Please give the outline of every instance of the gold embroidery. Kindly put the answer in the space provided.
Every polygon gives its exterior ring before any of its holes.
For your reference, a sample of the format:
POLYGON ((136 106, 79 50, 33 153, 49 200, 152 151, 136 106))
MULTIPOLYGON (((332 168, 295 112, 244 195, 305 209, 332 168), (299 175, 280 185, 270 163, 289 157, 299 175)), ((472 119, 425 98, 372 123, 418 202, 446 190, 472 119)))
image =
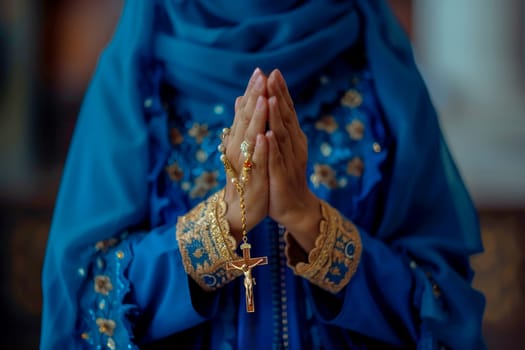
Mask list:
POLYGON ((354 89, 349 89, 341 99, 341 104, 348 107, 353 108, 359 107, 362 103, 362 96, 358 91, 354 89))
POLYGON ((360 140, 363 138, 364 134, 365 127, 363 123, 361 121, 357 120, 353 120, 351 123, 346 126, 346 129, 348 133, 350 138, 353 140, 360 140))
POLYGON ((102 240, 96 243, 95 248, 97 251, 101 251, 105 253, 109 248, 114 246, 117 244, 118 240, 114 238, 109 238, 111 239, 102 240))
POLYGON ((184 175, 184 171, 180 168, 177 162, 174 162, 174 163, 166 167, 165 169, 167 172, 171 180, 175 181, 179 181, 183 179, 184 175))
POLYGON ((208 159, 208 155, 204 150, 200 149, 196 152, 195 156, 198 162, 203 163, 208 159))
POLYGON ((315 128, 319 130, 322 130, 328 133, 332 133, 336 130, 338 129, 338 125, 335 119, 332 115, 323 115, 315 124, 315 128))
POLYGON ((326 142, 325 142, 321 144, 320 147, 321 154, 326 157, 328 157, 330 156, 332 152, 332 148, 330 144, 326 142))
POLYGON ((105 295, 108 295, 109 293, 113 288, 110 278, 108 276, 100 275, 101 276, 96 276, 94 282, 94 288, 95 292, 105 295))
POLYGON ((176 235, 185 270, 205 291, 212 291, 221 287, 241 274, 241 271, 227 271, 225 267, 226 262, 240 258, 235 252, 236 243, 235 239, 229 232, 229 225, 225 217, 227 207, 223 199, 224 191, 223 189, 199 204, 186 215, 179 217, 176 227, 176 235))
POLYGON ((184 137, 182 133, 181 133, 179 129, 174 127, 175 128, 171 128, 169 132, 169 136, 170 140, 173 145, 178 145, 183 143, 184 137))
POLYGON ((316 188, 321 184, 322 184, 331 189, 336 188, 338 184, 337 183, 336 174, 333 168, 328 165, 322 164, 314 164, 314 172, 311 176, 310 179, 316 188))
POLYGON ((212 189, 218 185, 218 180, 217 182, 218 175, 218 171, 208 172, 204 171, 200 176, 195 179, 195 184, 193 188, 190 193, 190 197, 193 198, 199 197, 203 197, 212 189))
POLYGON ((288 258, 288 265, 293 269, 294 273, 307 279, 312 283, 332 293, 337 293, 347 285, 357 269, 360 259, 362 249, 360 237, 356 227, 349 221, 342 217, 340 213, 323 200, 321 204, 322 219, 320 225, 320 232, 316 240, 314 248, 309 252, 307 262, 302 259, 296 259, 301 255, 294 251, 301 248, 288 231, 285 236, 286 242, 286 255, 288 258))
POLYGON ((195 138, 197 144, 201 144, 203 140, 209 133, 207 124, 204 124, 194 123, 192 127, 189 129, 188 134, 194 138, 195 138))
POLYGON ((105 334, 109 336, 113 336, 114 332, 114 330, 116 327, 116 323, 112 320, 101 318, 96 318, 96 323, 99 327, 99 332, 105 334))
POLYGON ((347 170, 346 170, 349 175, 352 175, 358 177, 362 176, 364 169, 364 164, 361 158, 357 157, 353 157, 347 164, 347 170))

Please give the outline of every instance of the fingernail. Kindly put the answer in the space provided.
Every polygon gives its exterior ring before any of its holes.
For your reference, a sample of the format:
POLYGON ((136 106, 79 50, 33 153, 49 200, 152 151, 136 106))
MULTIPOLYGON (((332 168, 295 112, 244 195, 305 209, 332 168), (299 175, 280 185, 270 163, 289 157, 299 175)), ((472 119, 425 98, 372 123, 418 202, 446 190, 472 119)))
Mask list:
POLYGON ((256 110, 262 110, 264 106, 263 96, 259 96, 256 102, 256 110))
POLYGON ((264 83, 263 82, 263 77, 260 75, 257 76, 254 86, 256 90, 261 91, 263 88, 264 83))

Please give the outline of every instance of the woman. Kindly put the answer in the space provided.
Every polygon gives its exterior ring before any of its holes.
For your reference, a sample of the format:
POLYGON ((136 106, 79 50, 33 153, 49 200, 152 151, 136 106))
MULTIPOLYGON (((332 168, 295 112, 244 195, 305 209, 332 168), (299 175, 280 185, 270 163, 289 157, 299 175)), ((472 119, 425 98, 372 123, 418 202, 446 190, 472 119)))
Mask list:
POLYGON ((476 213, 444 143, 432 105, 412 59, 408 41, 383 1, 191 1, 129 1, 113 40, 103 54, 84 103, 68 157, 49 240, 43 278, 44 304, 41 348, 180 349, 276 348, 309 349, 373 348, 482 349, 481 324, 484 298, 469 286, 473 275, 467 258, 482 250, 476 213))

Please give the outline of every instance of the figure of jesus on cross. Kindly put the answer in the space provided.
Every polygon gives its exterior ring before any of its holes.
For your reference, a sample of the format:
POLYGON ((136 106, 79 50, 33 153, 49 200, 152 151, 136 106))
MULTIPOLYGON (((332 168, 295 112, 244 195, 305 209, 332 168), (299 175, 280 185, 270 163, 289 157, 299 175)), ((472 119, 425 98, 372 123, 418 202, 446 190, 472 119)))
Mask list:
POLYGON ((253 291, 253 287, 255 284, 255 278, 252 276, 251 271, 255 266, 268 264, 268 260, 266 256, 264 257, 251 258, 250 253, 251 245, 247 243, 243 243, 241 246, 243 253, 243 258, 241 259, 235 260, 228 262, 226 266, 227 270, 233 270, 231 269, 241 270, 244 275, 244 284, 246 296, 246 306, 247 312, 251 313, 255 311, 254 304, 253 291))

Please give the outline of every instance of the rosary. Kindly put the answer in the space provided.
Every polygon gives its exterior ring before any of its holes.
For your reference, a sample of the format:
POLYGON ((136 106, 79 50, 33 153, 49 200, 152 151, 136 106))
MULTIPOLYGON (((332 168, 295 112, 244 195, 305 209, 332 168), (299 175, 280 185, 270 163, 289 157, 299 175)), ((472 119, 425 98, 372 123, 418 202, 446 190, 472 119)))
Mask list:
MULTIPOLYGON (((228 262, 226 266, 226 270, 239 270, 243 272, 244 276, 244 284, 246 296, 246 307, 248 314, 255 311, 254 303, 253 288, 255 284, 255 279, 252 275, 252 270, 255 266, 268 264, 268 260, 266 256, 262 257, 252 258, 250 254, 251 246, 248 242, 246 225, 246 206, 244 200, 245 185, 248 182, 249 174, 253 166, 252 159, 253 151, 252 146, 247 141, 243 141, 240 146, 241 152, 245 158, 243 164, 241 176, 239 178, 225 154, 226 149, 223 143, 219 145, 218 149, 221 154, 220 158, 223 163, 227 175, 231 180, 239 196, 241 219, 242 243, 240 246, 244 258, 228 262)), ((222 141, 230 133, 230 128, 224 128, 222 132, 222 141)))

